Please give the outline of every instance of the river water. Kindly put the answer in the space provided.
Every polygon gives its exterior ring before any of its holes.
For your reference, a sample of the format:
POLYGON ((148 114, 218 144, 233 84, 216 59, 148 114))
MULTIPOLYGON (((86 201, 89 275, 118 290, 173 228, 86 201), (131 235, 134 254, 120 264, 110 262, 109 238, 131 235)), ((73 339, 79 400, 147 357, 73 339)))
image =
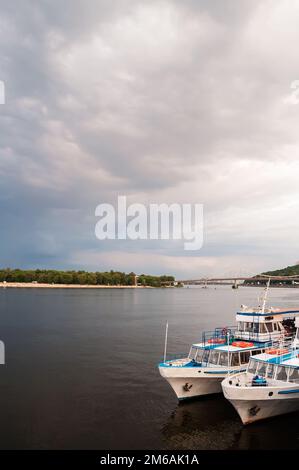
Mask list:
MULTIPOLYGON (((169 289, 103 289, 95 290, 73 289, 1 289, 0 294, 0 338, 6 345, 6 365, 0 367, 0 449, 267 449, 288 448, 299 449, 298 413, 276 418, 244 427, 230 404, 221 396, 178 405, 176 398, 169 386, 160 376, 156 366, 163 355, 165 322, 169 322, 169 353, 181 353, 189 350, 190 343, 199 341, 202 330, 234 324, 235 311, 241 303, 248 305, 256 304, 262 289, 250 287, 234 290, 228 287, 169 289)), ((299 307, 299 289, 278 288, 270 291, 270 305, 283 307, 299 307)))

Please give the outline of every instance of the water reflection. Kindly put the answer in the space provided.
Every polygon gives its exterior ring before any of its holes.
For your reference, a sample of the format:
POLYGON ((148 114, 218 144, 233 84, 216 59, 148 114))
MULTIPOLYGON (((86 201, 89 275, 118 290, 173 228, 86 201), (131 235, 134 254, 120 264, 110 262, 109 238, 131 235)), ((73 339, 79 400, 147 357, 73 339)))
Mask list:
POLYGON ((205 450, 246 449, 299 449, 299 436, 298 425, 299 413, 292 414, 274 418, 249 425, 244 427, 233 409, 223 396, 196 400, 195 401, 178 404, 169 417, 162 430, 164 445, 166 449, 191 449, 205 450))
POLYGON ((254 424, 242 427, 240 432, 232 449, 299 449, 299 432, 298 427, 299 413, 297 412, 286 415, 271 418, 267 420, 254 423, 254 424))
POLYGON ((164 442, 167 449, 226 449, 233 446, 236 439, 236 435, 240 432, 242 425, 230 404, 221 396, 210 397, 191 402, 185 402, 177 406, 169 417, 162 431, 164 442))

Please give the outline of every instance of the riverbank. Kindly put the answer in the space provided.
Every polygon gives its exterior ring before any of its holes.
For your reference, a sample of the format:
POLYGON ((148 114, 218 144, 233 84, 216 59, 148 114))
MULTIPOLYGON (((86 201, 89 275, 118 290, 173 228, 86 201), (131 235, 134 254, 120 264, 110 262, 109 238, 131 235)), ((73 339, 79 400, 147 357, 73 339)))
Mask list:
POLYGON ((48 288, 55 289, 59 288, 68 289, 151 289, 154 287, 148 286, 142 286, 110 285, 90 285, 84 284, 86 285, 72 284, 58 284, 36 283, 32 283, 4 282, 0 282, 0 288, 48 288))

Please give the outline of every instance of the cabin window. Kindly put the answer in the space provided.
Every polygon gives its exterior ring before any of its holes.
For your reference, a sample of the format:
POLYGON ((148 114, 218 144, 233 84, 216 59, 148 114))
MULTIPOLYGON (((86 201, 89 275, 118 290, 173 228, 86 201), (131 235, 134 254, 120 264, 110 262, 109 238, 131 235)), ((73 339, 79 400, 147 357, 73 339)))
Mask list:
POLYGON ((278 366, 277 368, 276 379, 279 380, 286 381, 287 379, 287 368, 282 366, 278 366))
POLYGON ((203 362, 207 363, 208 361, 210 351, 209 350, 205 350, 203 351, 202 362, 203 362))
POLYGON ((197 354, 195 358, 197 362, 201 362, 203 357, 204 351, 205 350, 198 349, 197 352, 197 354))
POLYGON ((226 366, 228 366, 228 354, 225 352, 221 352, 220 354, 219 361, 219 365, 226 366))
POLYGON ((292 368, 290 369, 289 378, 289 382, 292 382, 299 383, 299 369, 292 368))
POLYGON ((273 378, 274 374, 274 369, 275 365, 274 364, 270 364, 269 362, 267 369, 267 377, 269 378, 273 378))
POLYGON ((231 366, 239 366, 240 364, 239 357, 239 353, 232 353, 231 360, 231 366))
POLYGON ((203 354, 203 350, 196 348, 192 348, 190 354, 189 353, 189 358, 198 362, 201 362, 203 354))
POLYGON ((217 351, 211 351, 210 357, 209 359, 209 363, 212 364, 217 365, 218 363, 219 356, 219 352, 217 351))
POLYGON ((252 356, 256 355, 261 353, 261 350, 253 350, 251 353, 252 356))
POLYGON ((250 357, 250 353, 249 351, 247 352, 241 352, 240 354, 240 358, 241 364, 247 364, 249 361, 250 357))
POLYGON ((257 370, 257 374, 264 377, 266 375, 266 371, 267 363, 263 362, 262 362, 258 364, 257 370))
POLYGON ((260 333, 267 333, 267 331, 264 323, 261 323, 260 326, 260 333))
POLYGON ((247 327, 246 329, 250 332, 258 333, 259 331, 259 323, 249 322, 251 323, 247 323, 247 327))
POLYGON ((189 354, 189 358, 192 360, 193 358, 194 360, 197 352, 197 349, 192 347, 189 354))
POLYGON ((273 325, 273 329, 274 331, 278 331, 278 327, 277 323, 274 323, 273 325))
POLYGON ((255 374, 257 365, 257 362, 256 361, 251 359, 249 363, 248 370, 249 373, 255 374))
POLYGON ((269 333, 273 332, 273 327, 272 323, 266 323, 267 329, 269 333))

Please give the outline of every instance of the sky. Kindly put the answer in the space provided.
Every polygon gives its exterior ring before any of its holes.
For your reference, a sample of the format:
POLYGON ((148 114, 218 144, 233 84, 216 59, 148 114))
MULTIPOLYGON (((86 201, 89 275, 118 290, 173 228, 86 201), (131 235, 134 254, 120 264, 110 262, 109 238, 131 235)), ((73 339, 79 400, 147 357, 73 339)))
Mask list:
POLYGON ((299 66, 298 55, 299 33, 299 2, 295 0, 81 0, 32 0, 28 2, 14 0, 0 3, 0 80, 5 84, 5 103, 0 105, 0 266, 5 267, 135 271, 136 273, 173 274, 181 279, 225 275, 249 275, 294 264, 299 260, 298 246, 299 230, 299 131, 299 66), (118 195, 125 195, 130 203, 204 204, 204 243, 200 250, 187 252, 178 240, 98 240, 95 235, 95 208, 102 203, 116 204, 118 195))

